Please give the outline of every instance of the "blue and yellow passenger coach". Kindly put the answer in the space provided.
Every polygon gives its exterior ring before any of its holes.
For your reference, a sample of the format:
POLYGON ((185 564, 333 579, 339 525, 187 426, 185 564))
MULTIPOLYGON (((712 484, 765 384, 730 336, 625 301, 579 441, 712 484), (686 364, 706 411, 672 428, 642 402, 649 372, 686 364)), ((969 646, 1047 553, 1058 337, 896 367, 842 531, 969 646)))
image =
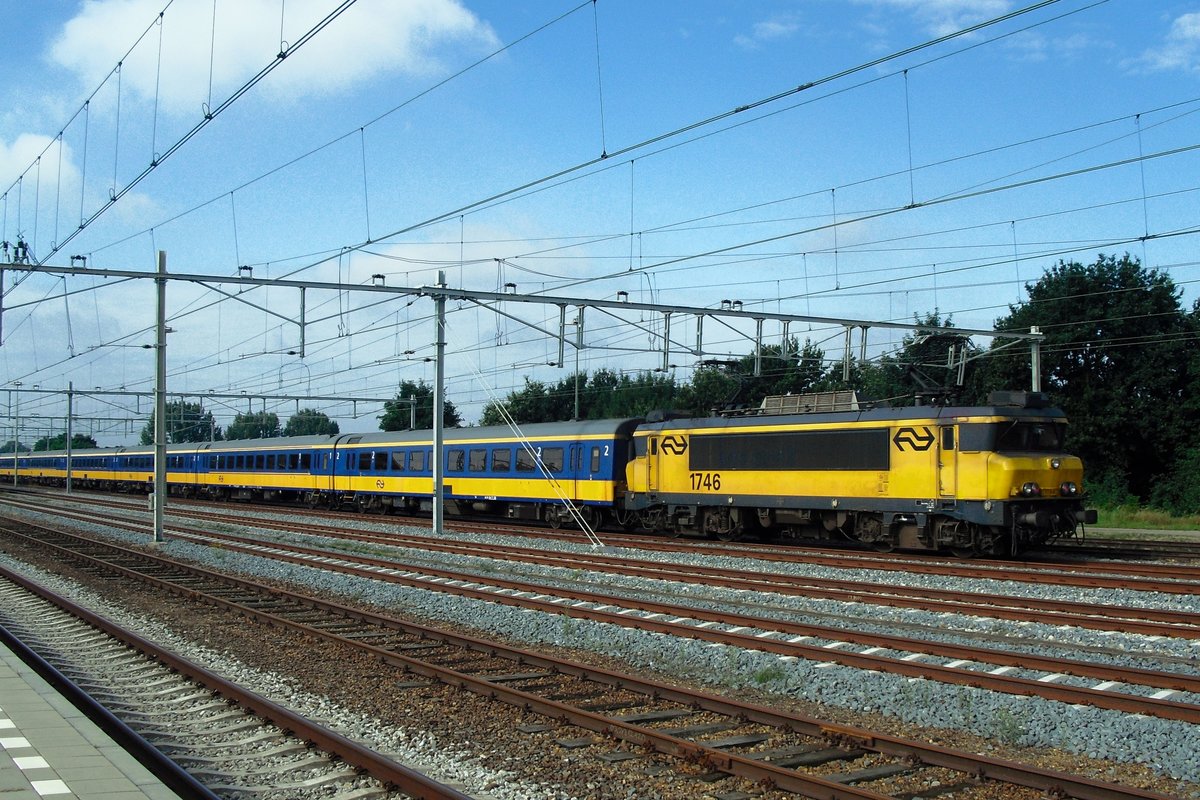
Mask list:
MULTIPOLYGON (((171 494, 227 500, 289 501, 383 513, 431 511, 434 488, 432 431, 273 438, 169 445, 167 449, 167 481, 171 494)), ((515 431, 501 426, 446 429, 443 444, 444 497, 451 513, 477 513, 548 522, 555 527, 578 516, 594 527, 608 519, 618 498, 625 493, 625 469, 632 433, 640 419, 532 424, 515 431)), ((72 455, 72 480, 82 488, 129 491, 149 491, 155 478, 152 446, 75 451, 72 455)), ((0 457, 0 475, 12 480, 14 468, 23 481, 58 485, 67 477, 65 451, 20 454, 15 462, 0 457)))

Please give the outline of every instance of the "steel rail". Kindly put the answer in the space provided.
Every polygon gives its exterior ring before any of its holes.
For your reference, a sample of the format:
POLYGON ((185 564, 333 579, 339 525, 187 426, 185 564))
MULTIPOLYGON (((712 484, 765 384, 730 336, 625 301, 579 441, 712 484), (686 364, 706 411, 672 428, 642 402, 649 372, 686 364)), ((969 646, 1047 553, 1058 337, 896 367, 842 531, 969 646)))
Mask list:
MULTIPOLYGON (((986 606, 986 616, 1029 622, 1031 609, 1052 615, 1037 621, 1155 636, 1192 637, 1200 633, 1200 614, 1149 608, 1132 608, 1058 600, 948 590, 779 574, 764 578, 761 573, 696 565, 635 564, 630 558, 592 553, 560 553, 508 545, 491 547, 499 557, 551 566, 570 559, 574 568, 581 563, 603 564, 610 572, 674 580, 690 577, 707 581, 717 580, 724 586, 791 595, 914 608, 935 612, 952 612, 978 616, 986 606), (974 602, 963 602, 962 597, 969 596, 974 602)), ((398 533, 351 532, 339 527, 244 517, 204 510, 187 510, 174 506, 173 515, 279 530, 478 556, 478 546, 398 533)), ((130 504, 100 500, 100 504, 121 508, 130 504)), ((739 557, 756 558, 757 552, 741 553, 739 557)))
POLYGON ((335 732, 329 730, 180 656, 27 578, 0 565, 0 576, 43 598, 102 632, 147 655, 272 723, 281 729, 314 744, 320 749, 334 754, 351 765, 364 770, 381 781, 423 800, 472 800, 469 796, 429 778, 335 732))
MULTIPOLYGON (((1133 787, 1118 786, 1083 777, 891 736, 691 690, 502 645, 497 642, 431 628, 311 596, 283 590, 81 536, 17 521, 59 536, 257 594, 266 594, 351 619, 360 620, 422 638, 440 641, 484 653, 729 716, 917 761, 977 776, 1085 800, 1170 800, 1166 796, 1133 787)), ((104 562, 94 563, 185 597, 193 597, 274 624, 351 647, 412 671, 605 734, 700 761, 729 772, 821 799, 879 798, 883 795, 838 784, 711 748, 607 717, 360 642, 250 606, 104 562)), ((96 561, 66 548, 38 541, 69 556, 96 561)))
MULTIPOLYGON (((270 553, 270 557, 304 566, 328 569, 334 564, 318 562, 314 558, 343 561, 336 568, 354 575, 425 590, 446 592, 486 601, 705 641, 872 670, 1053 700, 1200 724, 1200 706, 1155 698, 1111 693, 1095 689, 1063 686, 1038 680, 852 652, 644 618, 596 608, 584 609, 538 598, 552 594, 611 607, 620 599, 588 592, 566 592, 533 584, 458 573, 422 566, 410 569, 437 578, 479 584, 484 583, 535 596, 519 597, 463 586, 456 586, 381 572, 370 567, 399 571, 394 561, 274 543, 264 544, 231 534, 181 534, 193 539, 210 537, 222 542, 243 542, 223 547, 253 554, 270 553), (368 566, 357 568, 354 561, 368 566)), ((763 629, 775 629, 800 635, 810 627, 781 620, 757 618, 634 599, 637 609, 652 614, 676 616, 763 629)), ((1040 661, 1052 672, 1068 672, 1077 665, 1087 677, 1115 677, 1122 673, 1159 675, 1150 671, 1111 667, 1098 670, 1085 662, 1046 660, 1033 655, 1007 656, 1012 667, 1040 661)), ((855 637, 864 642, 877 637, 878 642, 910 643, 921 652, 937 650, 968 660, 987 663, 994 652, 864 633, 855 637)), ((1179 685, 1194 687, 1196 682, 1187 676, 1163 673, 1179 685)), ((835 637, 842 640, 854 635, 846 632, 835 637)))
MULTIPOLYGON (((1046 681, 841 650, 646 618, 606 610, 620 599, 579 590, 570 592, 570 598, 596 604, 601 608, 583 609, 539 598, 550 593, 566 594, 545 586, 491 577, 471 576, 425 566, 403 567, 436 578, 487 584, 532 596, 519 597, 463 586, 455 586, 378 571, 398 571, 397 562, 294 545, 260 542, 247 537, 218 533, 196 534, 178 529, 177 535, 202 541, 209 539, 235 543, 225 547, 261 557, 265 551, 273 558, 308 567, 326 569, 333 568, 362 577, 425 590, 442 591, 481 600, 689 638, 812 660, 1003 692, 1193 723, 1200 722, 1200 706, 1152 697, 1116 693, 1099 689, 1058 685, 1046 681), (330 565, 329 558, 343 562, 330 565)), ((637 611, 778 631, 802 637, 813 636, 975 662, 1061 673, 1180 691, 1200 691, 1200 679, 1179 673, 1106 665, 926 641, 882 634, 871 634, 707 610, 636 599, 637 611)))
POLYGON ((27 665, 127 752, 132 755, 168 788, 185 800, 222 800, 218 796, 193 777, 181 766, 147 741, 84 690, 6 628, 0 623, 0 640, 27 665))

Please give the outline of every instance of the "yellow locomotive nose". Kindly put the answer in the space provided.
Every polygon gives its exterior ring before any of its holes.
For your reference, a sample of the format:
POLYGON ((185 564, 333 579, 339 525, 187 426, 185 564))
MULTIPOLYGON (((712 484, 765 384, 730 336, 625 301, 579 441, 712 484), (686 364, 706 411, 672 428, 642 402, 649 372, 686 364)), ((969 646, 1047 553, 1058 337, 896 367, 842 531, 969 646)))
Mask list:
POLYGON ((1041 498, 1076 498, 1082 493, 1083 466, 1081 460, 1074 456, 1057 456, 1052 458, 1039 455, 1022 455, 993 453, 988 460, 989 496, 995 498, 1024 499, 1035 500, 1041 498))

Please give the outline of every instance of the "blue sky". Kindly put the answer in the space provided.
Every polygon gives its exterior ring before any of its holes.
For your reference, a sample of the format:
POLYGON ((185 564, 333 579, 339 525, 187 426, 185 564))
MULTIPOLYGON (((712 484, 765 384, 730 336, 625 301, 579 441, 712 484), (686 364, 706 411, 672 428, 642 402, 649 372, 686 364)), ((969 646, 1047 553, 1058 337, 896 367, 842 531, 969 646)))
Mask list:
MULTIPOLYGON (((1098 252, 1127 252, 1173 275, 1189 304, 1196 297, 1200 151, 1200 11, 1197 0, 1061 0, 976 32, 871 65, 878 60, 1025 7, 1009 0, 808 0, 804 2, 503 2, 358 0, 131 187, 135 178, 287 47, 294 48, 335 1, 49 0, 34 5, 6 2, 6 57, 0 67, 0 186, 5 191, 3 239, 25 238, 35 259, 60 267, 79 254, 93 267, 153 271, 156 250, 166 250, 170 271, 228 276, 249 265, 256 276, 365 284, 381 273, 389 285, 427 286, 443 268, 452 287, 543 293, 712 307, 736 298, 749 310, 901 322, 936 309, 962 327, 988 329, 1059 258, 1092 262, 1098 252)), ((297 358, 299 292, 275 288, 245 295, 266 312, 191 285, 171 285, 170 390, 390 397, 401 380, 432 380, 430 300, 390 300, 350 292, 309 295, 306 358, 297 358)), ((150 389, 153 284, 70 280, 34 275, 15 286, 6 278, 1 386, 150 389)), ((558 381, 557 343, 525 324, 557 329, 557 310, 508 304, 510 318, 452 303, 448 395, 473 422, 484 403, 532 379, 558 381)), ((636 313, 621 321, 591 312, 585 320, 581 369, 645 370, 661 364, 661 320, 636 313)), ((746 334, 708 323, 703 341, 707 358, 748 353, 746 334)), ((676 319, 671 363, 681 380, 695 367, 693 320, 676 319)), ((377 407, 319 404, 348 430, 375 429, 377 407)), ((112 399, 80 399, 79 416, 134 417, 147 406, 112 399)), ((82 422, 105 445, 135 440, 140 424, 82 422)), ((803 325, 790 331, 839 356, 840 329, 803 325)), ((62 398, 25 396, 22 413, 62 418, 62 398)), ((872 357, 895 346, 899 334, 876 329, 867 340, 872 357)), ((209 403, 223 424, 244 404, 209 403)), ((285 420, 295 406, 267 404, 285 420)))

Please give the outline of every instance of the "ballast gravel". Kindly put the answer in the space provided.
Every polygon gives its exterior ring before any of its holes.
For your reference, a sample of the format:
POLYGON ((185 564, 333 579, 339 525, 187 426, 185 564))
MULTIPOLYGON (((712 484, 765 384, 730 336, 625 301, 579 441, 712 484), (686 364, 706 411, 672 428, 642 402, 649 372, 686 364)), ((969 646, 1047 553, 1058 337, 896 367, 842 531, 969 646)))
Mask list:
POLYGON ((264 696, 283 702, 296 712, 308 718, 322 721, 330 729, 341 732, 445 784, 464 786, 478 800, 521 800, 551 796, 544 787, 524 783, 511 773, 501 773, 480 763, 479 754, 451 749, 425 731, 400 728, 345 709, 323 696, 310 693, 292 676, 255 669, 228 655, 196 643, 156 620, 129 611, 112 603, 72 581, 0 554, 0 563, 77 602, 192 661, 220 674, 234 682, 264 696))
MULTIPOLYGON (((170 539, 162 546, 166 554, 217 568, 305 586, 312 593, 340 596, 455 625, 465 625, 524 643, 585 650, 710 686, 753 689, 847 709, 883 713, 922 727, 957 729, 1012 745, 1059 749, 1093 758, 1146 765, 1158 773, 1193 783, 1200 782, 1200 728, 1186 723, 1067 704, 769 654, 515 608, 430 590, 412 589, 170 539)), ((1172 669, 1196 673, 1200 641, 1026 623, 829 600, 797 598, 687 584, 686 595, 707 607, 750 602, 776 607, 778 615, 795 618, 814 612, 855 620, 854 629, 886 632, 890 623, 918 624, 940 632, 943 641, 959 641, 963 635, 980 632, 1026 641, 1027 650, 1054 654, 1053 648, 1105 648, 1113 662, 1144 666, 1158 658, 1173 659, 1172 669), (1192 663, 1191 670, 1179 670, 1180 661, 1192 663)), ((1183 595, 1104 589, 1061 588, 1002 579, 980 580, 869 570, 852 570, 700 554, 688 555, 606 549, 608 554, 666 563, 693 564, 827 579, 834 578, 873 582, 883 594, 891 584, 1046 599, 1068 599, 1089 604, 1199 611, 1200 599, 1183 595)), ((663 581, 534 566, 480 557, 468 557, 323 539, 321 545, 354 553, 385 553, 397 559, 473 572, 485 583, 489 576, 553 582, 586 582, 631 598, 664 591, 679 604, 681 585, 663 581)), ((530 539, 490 535, 465 535, 446 532, 443 539, 531 547, 530 539)), ((238 535, 251 534, 263 541, 312 542, 314 538, 256 529, 250 519, 238 535)), ((427 536, 429 531, 363 520, 357 529, 427 536)), ((587 546, 551 541, 537 543, 547 551, 591 552, 587 546)), ((144 544, 143 538, 97 525, 84 527, 117 539, 144 544)))

